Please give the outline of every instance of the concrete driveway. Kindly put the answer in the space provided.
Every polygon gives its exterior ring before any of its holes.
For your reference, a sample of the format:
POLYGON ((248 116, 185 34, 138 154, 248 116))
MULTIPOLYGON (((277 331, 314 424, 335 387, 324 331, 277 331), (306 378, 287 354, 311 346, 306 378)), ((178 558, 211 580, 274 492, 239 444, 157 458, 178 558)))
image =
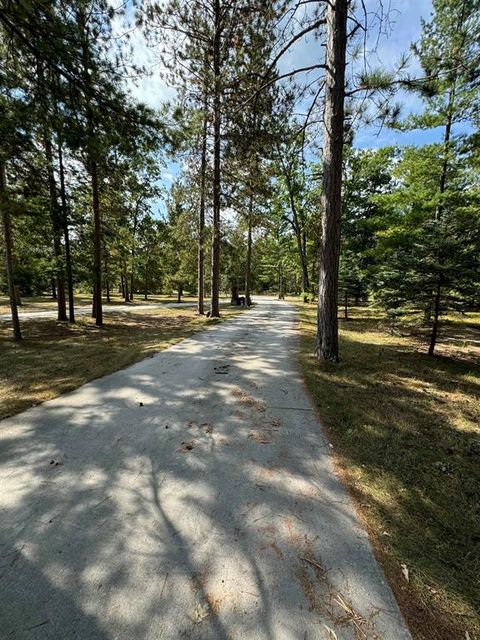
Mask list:
POLYGON ((17 639, 148 640, 173 639, 272 640, 355 639, 405 640, 410 638, 396 604, 348 498, 333 471, 330 451, 298 372, 294 306, 266 300, 248 312, 182 342, 156 356, 0 423, 0 637, 17 639))

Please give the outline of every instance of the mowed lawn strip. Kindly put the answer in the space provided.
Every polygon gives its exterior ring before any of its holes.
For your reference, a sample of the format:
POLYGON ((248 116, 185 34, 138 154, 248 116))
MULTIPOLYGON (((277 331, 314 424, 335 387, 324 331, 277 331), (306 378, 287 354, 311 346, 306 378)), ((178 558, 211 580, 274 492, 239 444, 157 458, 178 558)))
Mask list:
MULTIPOLYGON (((156 304, 177 303, 177 297, 173 295, 155 294, 149 295, 146 300, 142 294, 136 294, 133 301, 126 302, 121 295, 112 293, 110 297, 110 302, 103 301, 104 307, 115 307, 120 305, 125 308, 138 307, 145 305, 156 304)), ((23 312, 48 311, 57 309, 57 301, 50 296, 32 296, 22 298, 22 303, 19 307, 20 318, 23 312)), ((75 307, 84 306, 88 306, 92 304, 92 296, 85 294, 76 294, 74 298, 75 307)), ((10 314, 10 308, 9 299, 5 296, 0 296, 0 315, 6 314, 10 314)), ((182 296, 181 302, 195 302, 197 298, 190 296, 182 296)), ((67 303, 67 315, 68 313, 68 301, 67 303)))
POLYGON ((377 556, 384 568, 415 639, 422 640, 472 640, 480 637, 480 314, 468 314, 465 318, 450 321, 444 328, 445 344, 440 344, 437 358, 428 358, 424 342, 412 335, 392 335, 371 309, 352 309, 352 320, 340 322, 342 361, 338 364, 318 364, 313 356, 316 312, 315 305, 299 305, 301 333, 301 361, 306 382, 332 445, 338 470, 355 499, 359 513, 371 537, 377 556))
POLYGON ((75 325, 60 323, 52 319, 33 320, 23 323, 22 330, 24 339, 20 344, 13 341, 11 327, 5 323, 0 324, 0 419, 19 412, 74 389, 89 381, 120 369, 143 359, 207 327, 243 311, 242 307, 221 307, 221 320, 199 317, 193 308, 143 311, 138 310, 134 313, 115 312, 108 315, 103 329, 96 328, 91 318, 80 317, 75 325))

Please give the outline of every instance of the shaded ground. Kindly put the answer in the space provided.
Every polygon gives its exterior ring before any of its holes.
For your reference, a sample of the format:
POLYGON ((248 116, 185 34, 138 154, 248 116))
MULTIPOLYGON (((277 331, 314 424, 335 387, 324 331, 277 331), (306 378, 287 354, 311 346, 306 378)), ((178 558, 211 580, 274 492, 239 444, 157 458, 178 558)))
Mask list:
MULTIPOLYGON (((26 409, 78 387, 86 382, 125 367, 157 352, 197 331, 218 321, 196 316, 195 310, 188 307, 183 309, 168 309, 163 305, 152 310, 136 306, 126 311, 117 311, 109 315, 103 329, 96 328, 90 317, 78 318, 77 324, 59 323, 52 319, 32 319, 23 326, 24 341, 18 343, 12 340, 11 329, 5 324, 0 324, 0 419, 26 409)), ((227 317, 240 312, 241 307, 222 307, 222 316, 227 317)))
POLYGON ((320 366, 313 358, 316 307, 301 305, 302 359, 308 387, 329 433, 344 480, 356 498, 359 509, 415 638, 422 640, 450 640, 480 637, 480 314, 469 314, 443 324, 437 359, 428 358, 424 340, 417 335, 393 335, 371 309, 352 309, 352 320, 341 322, 341 364, 320 366))
POLYGON ((0 423, 0 515, 1 519, 0 636, 11 638, 154 640, 179 638, 244 640, 383 639, 405 640, 409 637, 347 496, 333 473, 329 446, 322 434, 298 373, 294 307, 270 301, 207 332, 203 332, 151 358, 0 423))

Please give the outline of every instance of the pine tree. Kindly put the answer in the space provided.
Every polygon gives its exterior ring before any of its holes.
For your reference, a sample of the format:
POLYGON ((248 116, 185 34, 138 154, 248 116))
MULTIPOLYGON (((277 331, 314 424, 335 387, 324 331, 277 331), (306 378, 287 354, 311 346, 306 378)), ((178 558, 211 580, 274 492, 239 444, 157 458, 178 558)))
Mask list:
MULTIPOLYGON (((442 234, 441 230, 448 222, 441 219, 446 215, 446 201, 458 143, 454 128, 458 123, 473 122, 478 118, 480 103, 478 96, 478 89, 480 54, 479 38, 480 28, 480 5, 478 0, 434 0, 432 19, 422 24, 422 35, 419 42, 413 47, 427 78, 414 86, 426 100, 426 108, 423 114, 410 118, 403 127, 422 128, 443 127, 443 141, 441 151, 442 165, 438 180, 438 203, 433 214, 432 231, 441 240, 442 234)), ((429 355, 433 355, 438 334, 439 318, 443 311, 442 296, 446 286, 444 266, 450 257, 439 241, 437 276, 432 284, 432 300, 427 302, 427 312, 431 307, 433 319, 430 338, 429 355)))

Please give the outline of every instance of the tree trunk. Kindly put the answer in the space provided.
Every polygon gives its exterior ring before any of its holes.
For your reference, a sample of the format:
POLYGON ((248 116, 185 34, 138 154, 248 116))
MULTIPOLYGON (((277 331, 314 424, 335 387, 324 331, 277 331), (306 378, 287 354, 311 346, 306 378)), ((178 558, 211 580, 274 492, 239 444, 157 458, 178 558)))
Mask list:
POLYGON ((53 165, 53 154, 50 133, 46 126, 44 129, 44 144, 47 174, 50 202, 50 216, 52 224, 54 252, 55 256, 56 285, 57 291, 57 321, 67 321, 65 291, 63 274, 61 238, 62 227, 57 197, 57 190, 53 165))
POLYGON ((98 182, 98 171, 97 164, 94 160, 91 164, 92 197, 93 201, 93 228, 94 250, 94 278, 95 286, 94 290, 95 300, 95 309, 96 313, 95 318, 97 327, 103 327, 102 291, 101 262, 101 231, 100 208, 100 202, 98 182))
POLYGON ((207 88, 205 87, 204 92, 203 115, 202 145, 201 152, 200 189, 200 199, 198 229, 198 273, 197 277, 198 281, 197 287, 198 293, 198 315, 204 315, 205 277, 205 249, 204 245, 205 239, 205 214, 206 192, 207 151, 208 119, 207 88))
POLYGON ((124 287, 124 298, 126 302, 129 302, 130 298, 130 296, 128 284, 128 276, 125 264, 124 267, 124 273, 123 277, 124 287))
MULTIPOLYGON (((455 102, 456 90, 456 81, 450 90, 447 111, 447 116, 444 134, 444 142, 442 170, 440 178, 439 191, 442 196, 447 189, 447 179, 449 167, 449 162, 451 131, 453 119, 453 110, 455 102)), ((442 276, 441 269, 444 262, 444 256, 439 252, 438 259, 440 270, 438 282, 432 302, 433 310, 433 321, 428 354, 433 357, 436 344, 438 333, 441 300, 442 284, 442 276)), ((444 206, 442 199, 435 212, 435 220, 439 221, 442 217, 444 206)))
POLYGON ((215 20, 215 29, 213 49, 214 90, 213 105, 214 162, 213 173, 213 219, 212 242, 212 275, 210 317, 219 317, 220 269, 220 209, 221 187, 221 98, 220 94, 221 88, 221 15, 220 0, 215 0, 214 6, 215 20))
POLYGON ((125 286, 123 272, 120 273, 121 281, 121 293, 123 298, 125 299, 125 286))
POLYGON ((0 205, 2 212, 2 217, 4 237, 6 273, 14 336, 17 341, 22 339, 21 329, 19 320, 15 287, 13 269, 13 242, 11 228, 10 214, 8 208, 8 204, 6 196, 6 174, 4 164, 0 162, 0 205))
POLYGON ((84 9, 81 9, 78 15, 79 26, 82 48, 82 74, 85 103, 85 108, 87 139, 87 163, 91 181, 93 218, 93 232, 94 262, 93 266, 94 286, 94 294, 95 298, 93 306, 95 312, 96 326, 103 327, 102 290, 101 247, 101 221, 98 166, 98 151, 96 147, 96 138, 94 113, 92 103, 94 93, 90 74, 91 64, 90 35, 87 22, 88 18, 84 9))
POLYGON ((57 295, 55 282, 55 278, 51 278, 52 300, 57 300, 57 295))
POLYGON ((438 329, 440 312, 441 290, 441 282, 438 283, 434 300, 433 319, 432 329, 428 353, 429 356, 433 356, 436 344, 438 333, 438 329))
POLYGON ((105 273, 106 289, 106 299, 107 303, 111 303, 110 290, 109 274, 108 265, 108 258, 105 250, 105 260, 104 269, 105 273))
MULTIPOLYGON (((451 137, 451 131, 453 119, 453 112, 456 94, 456 83, 454 83, 450 92, 449 97, 447 111, 447 116, 444 134, 444 142, 442 170, 440 178, 439 190, 441 195, 445 192, 447 185, 447 178, 449 166, 450 143, 451 137)), ((443 202, 440 203, 435 212, 435 219, 438 220, 441 218, 443 211, 443 202)))
POLYGON ((318 359, 334 361, 339 360, 338 343, 338 285, 340 240, 342 167, 344 120, 346 38, 346 31, 348 0, 333 0, 327 6, 327 37, 325 102, 324 117, 322 203, 322 231, 319 261, 319 286, 317 328, 316 355, 318 359))
POLYGON ((304 236, 301 229, 293 194, 290 194, 290 199, 293 218, 293 222, 292 225, 296 240, 299 256, 302 275, 302 290, 304 293, 304 302, 308 301, 306 294, 308 293, 310 288, 308 272, 308 268, 305 249, 304 236))
POLYGON ((135 245, 136 241, 136 234, 138 223, 138 216, 140 203, 140 199, 136 204, 133 222, 132 247, 131 245, 131 261, 130 284, 130 300, 133 301, 134 281, 134 271, 135 267, 136 247, 135 245))
POLYGON ((245 301, 247 306, 251 306, 251 272, 252 250, 252 226, 253 204, 253 196, 252 187, 250 184, 250 192, 248 210, 248 222, 247 245, 246 265, 245 288, 245 301))
POLYGON ((178 284, 177 289, 177 303, 181 303, 182 302, 181 297, 182 299, 183 290, 183 286, 182 284, 178 284))
POLYGON ((344 296, 344 319, 346 320, 350 319, 348 317, 348 293, 347 289, 345 289, 344 296))
POLYGON ((283 281, 283 275, 282 268, 280 268, 279 270, 279 274, 278 293, 278 299, 284 299, 284 295, 283 286, 284 288, 283 281))
POLYGON ((60 189, 62 216, 62 222, 65 247, 65 262, 67 278, 69 313, 69 323, 75 323, 74 301, 73 278, 69 231, 68 226, 68 215, 66 195, 63 159, 62 143, 59 140, 58 145, 59 177, 60 177, 60 189))

